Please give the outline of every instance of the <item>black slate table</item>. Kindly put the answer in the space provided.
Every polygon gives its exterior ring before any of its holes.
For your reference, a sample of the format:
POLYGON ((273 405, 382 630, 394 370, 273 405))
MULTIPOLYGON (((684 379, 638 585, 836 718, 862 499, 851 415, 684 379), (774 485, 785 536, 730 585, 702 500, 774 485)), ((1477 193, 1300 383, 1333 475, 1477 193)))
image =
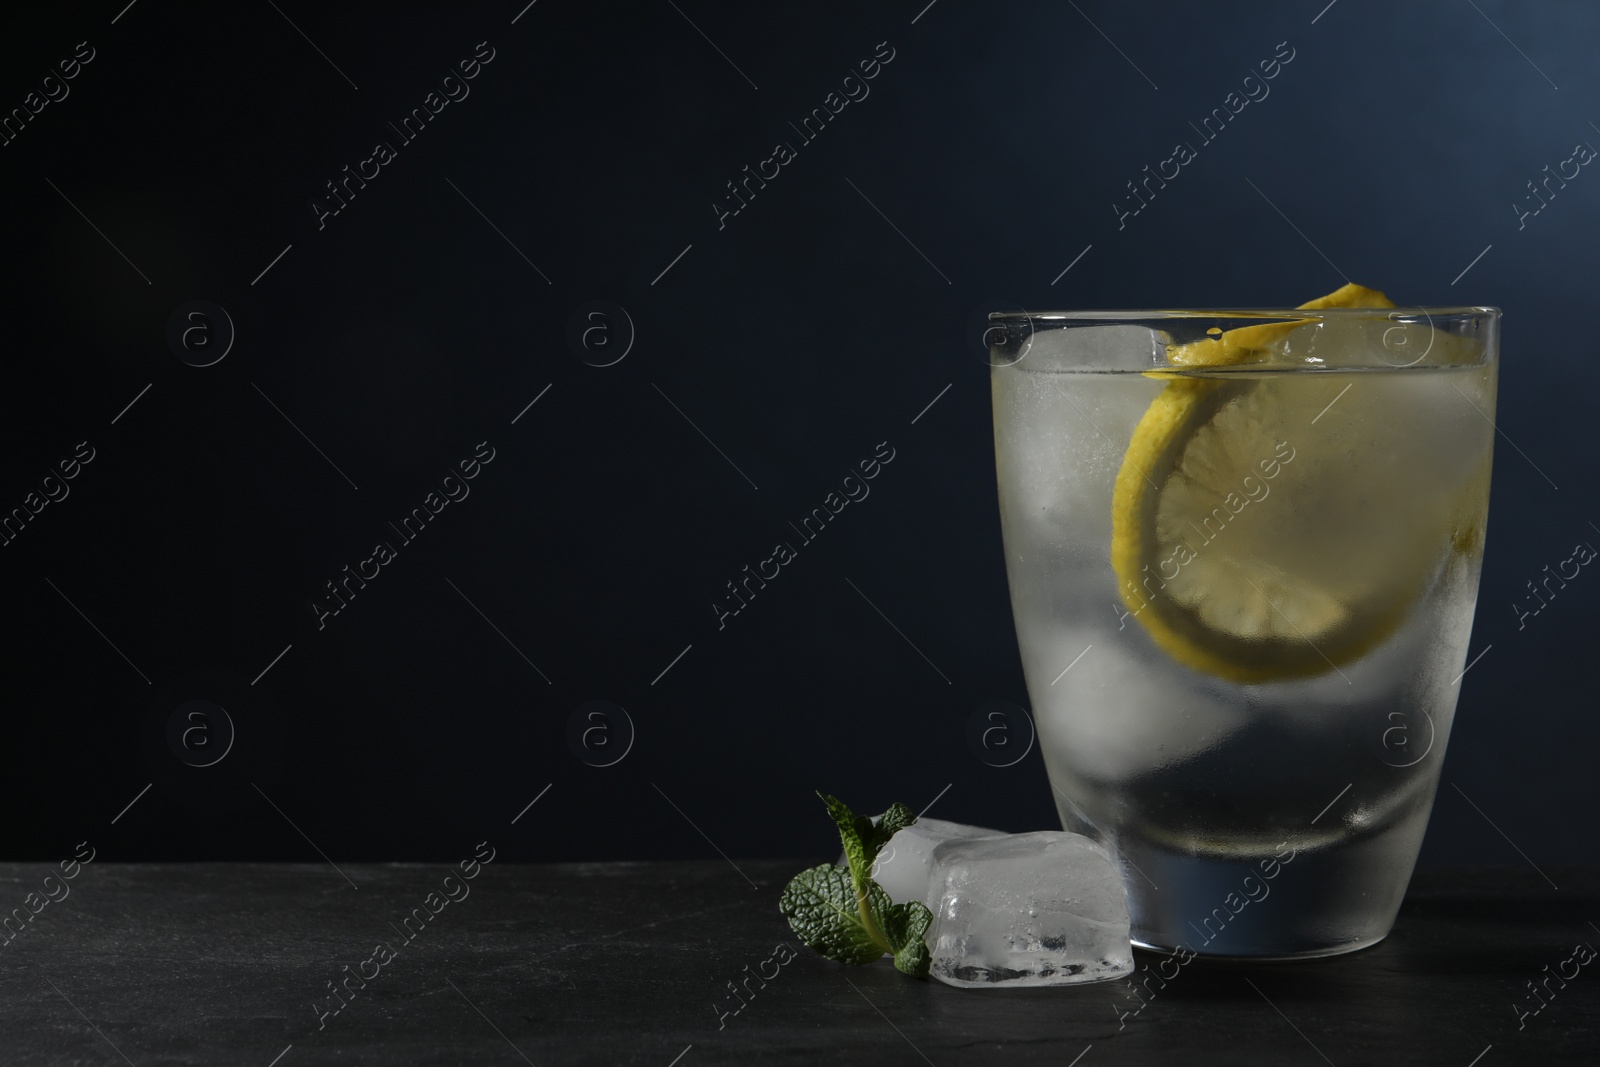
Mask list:
POLYGON ((0 1063, 182 1065, 441 1064, 706 1066, 712 1064, 1052 1064, 1081 1067, 1148 1064, 1417 1065, 1596 1064, 1600 1059, 1600 963, 1573 963, 1577 945, 1600 946, 1600 871, 1548 871, 1556 890, 1531 869, 1418 875, 1392 937, 1371 950, 1338 959, 1296 964, 1191 964, 1141 998, 1125 981, 1054 990, 966 991, 903 977, 885 964, 844 969, 799 946, 774 906, 783 883, 808 860, 528 866, 488 863, 469 882, 440 865, 117 864, 93 861, 43 895, 46 864, 0 864, 0 900, 13 911, 0 948, 0 1063))

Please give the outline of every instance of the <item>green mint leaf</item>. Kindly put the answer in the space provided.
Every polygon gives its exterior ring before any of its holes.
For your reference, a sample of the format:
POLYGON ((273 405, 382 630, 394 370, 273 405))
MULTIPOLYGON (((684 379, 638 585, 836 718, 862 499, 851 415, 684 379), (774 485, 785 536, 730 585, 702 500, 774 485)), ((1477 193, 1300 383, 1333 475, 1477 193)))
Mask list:
POLYGON ((819 792, 839 830, 847 866, 822 865, 802 872, 790 881, 780 901, 780 909, 802 941, 827 958, 860 966, 890 953, 897 969, 916 978, 928 977, 930 957, 923 937, 932 920, 930 911, 918 901, 896 906, 870 875, 875 859, 893 835, 916 821, 917 815, 906 805, 894 804, 876 821, 857 815, 839 799, 819 792))
POLYGON ((893 962, 897 970, 916 978, 928 978, 931 958, 924 936, 932 921, 932 913, 923 903, 912 901, 901 905, 891 905, 882 916, 881 923, 885 934, 894 948, 893 962))
POLYGON ((833 796, 819 793, 838 828, 849 871, 858 891, 870 880, 871 864, 882 844, 876 840, 876 829, 868 818, 855 815, 847 805, 833 796), (868 851, 868 840, 876 845, 868 851))
MULTIPOLYGON (((872 893, 868 894, 869 908, 862 909, 850 870, 830 864, 823 864, 801 872, 788 883, 780 900, 779 908, 800 940, 826 958, 853 965, 869 964, 892 949, 863 923, 862 912, 872 913, 872 893)), ((868 883, 887 907, 887 898, 875 883, 868 883)))
POLYGON ((882 849, 898 831, 916 822, 917 816, 907 805, 895 803, 874 822, 871 818, 855 815, 849 807, 835 797, 819 793, 838 827, 849 867, 859 885, 870 880, 874 862, 882 849))
POLYGON ((872 849, 872 855, 877 856, 878 850, 889 843, 891 838, 917 820, 917 814, 905 805, 890 805, 890 809, 878 817, 878 822, 872 829, 877 837, 877 848, 872 849))

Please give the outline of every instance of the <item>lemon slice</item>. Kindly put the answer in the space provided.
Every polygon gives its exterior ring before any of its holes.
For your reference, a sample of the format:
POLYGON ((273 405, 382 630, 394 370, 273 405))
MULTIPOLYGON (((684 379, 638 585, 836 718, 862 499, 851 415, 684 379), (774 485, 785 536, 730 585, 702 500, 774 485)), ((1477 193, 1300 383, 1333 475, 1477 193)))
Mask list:
MULTIPOLYGON (((1470 517, 1459 523, 1464 476, 1430 487, 1401 466, 1419 396, 1393 380, 1348 404, 1341 429, 1311 425, 1336 392, 1339 375, 1273 375, 1251 380, 1158 374, 1167 381, 1134 430, 1113 490, 1111 561, 1125 605, 1161 648, 1191 668, 1233 681, 1260 682, 1325 673, 1361 656, 1392 634, 1432 574, 1444 544, 1474 550, 1479 539, 1470 517)), ((1292 320, 1245 327, 1168 350, 1171 364, 1196 370, 1265 361, 1296 328, 1316 320, 1292 320)), ((1395 307, 1381 292, 1349 285, 1301 307, 1395 307)))

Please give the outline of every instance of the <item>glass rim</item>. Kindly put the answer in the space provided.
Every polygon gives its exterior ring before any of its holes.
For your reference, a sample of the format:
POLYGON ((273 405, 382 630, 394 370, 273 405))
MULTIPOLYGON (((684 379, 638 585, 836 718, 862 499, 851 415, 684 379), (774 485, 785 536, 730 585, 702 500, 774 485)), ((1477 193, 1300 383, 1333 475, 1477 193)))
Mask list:
POLYGON ((1415 314, 1444 317, 1501 317, 1504 313, 1500 307, 1484 305, 1434 306, 1416 305, 1388 308, 1292 308, 1258 307, 1071 310, 1007 311, 989 313, 989 321, 1026 320, 1068 321, 1077 320, 1137 321, 1155 319, 1209 318, 1221 316, 1249 318, 1347 318, 1373 317, 1386 318, 1399 314, 1415 314))
POLYGON ((1276 308, 1040 311, 1010 310, 990 313, 985 338, 989 340, 988 361, 993 368, 1026 364, 1037 340, 1059 338, 1048 346, 1071 345, 1077 331, 1144 329, 1154 344, 1142 359, 1134 353, 1135 345, 1122 356, 1108 360, 1106 354, 1052 352, 1024 369, 1065 373, 1143 373, 1151 370, 1217 376, 1344 370, 1422 370, 1495 364, 1498 360, 1498 339, 1502 310, 1491 306, 1413 307, 1383 308, 1276 308), (1371 328, 1384 327, 1380 352, 1370 344, 1317 352, 1315 337, 1303 349, 1286 347, 1276 358, 1249 359, 1220 366, 1174 365, 1160 352, 1246 326, 1278 324, 1316 326, 1338 324, 1371 328), (1440 337, 1455 337, 1453 344, 1437 345, 1440 337), (1426 325, 1425 342, 1415 331, 1426 325))

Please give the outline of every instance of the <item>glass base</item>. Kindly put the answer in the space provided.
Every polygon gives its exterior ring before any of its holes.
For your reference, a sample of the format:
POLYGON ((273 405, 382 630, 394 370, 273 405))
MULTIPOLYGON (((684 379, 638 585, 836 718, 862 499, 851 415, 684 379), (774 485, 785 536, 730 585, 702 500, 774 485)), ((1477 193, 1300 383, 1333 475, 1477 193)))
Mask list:
POLYGON ((1350 954, 1370 948, 1385 940, 1387 933, 1365 940, 1343 945, 1309 949, 1298 953, 1274 955, 1233 955, 1198 952, 1185 948, 1148 943, 1135 939, 1131 941, 1135 948, 1162 955, 1198 959, 1209 963, 1216 962, 1244 964, 1254 963, 1289 962, 1329 958, 1350 954))
POLYGON ((1290 841, 1241 854, 1180 852, 1125 837, 1115 842, 1129 896, 1132 942, 1143 949, 1175 955, 1210 959, 1289 960, 1327 957, 1358 951, 1381 942, 1390 932, 1406 888, 1425 821, 1412 818, 1378 832, 1355 838, 1290 841))

